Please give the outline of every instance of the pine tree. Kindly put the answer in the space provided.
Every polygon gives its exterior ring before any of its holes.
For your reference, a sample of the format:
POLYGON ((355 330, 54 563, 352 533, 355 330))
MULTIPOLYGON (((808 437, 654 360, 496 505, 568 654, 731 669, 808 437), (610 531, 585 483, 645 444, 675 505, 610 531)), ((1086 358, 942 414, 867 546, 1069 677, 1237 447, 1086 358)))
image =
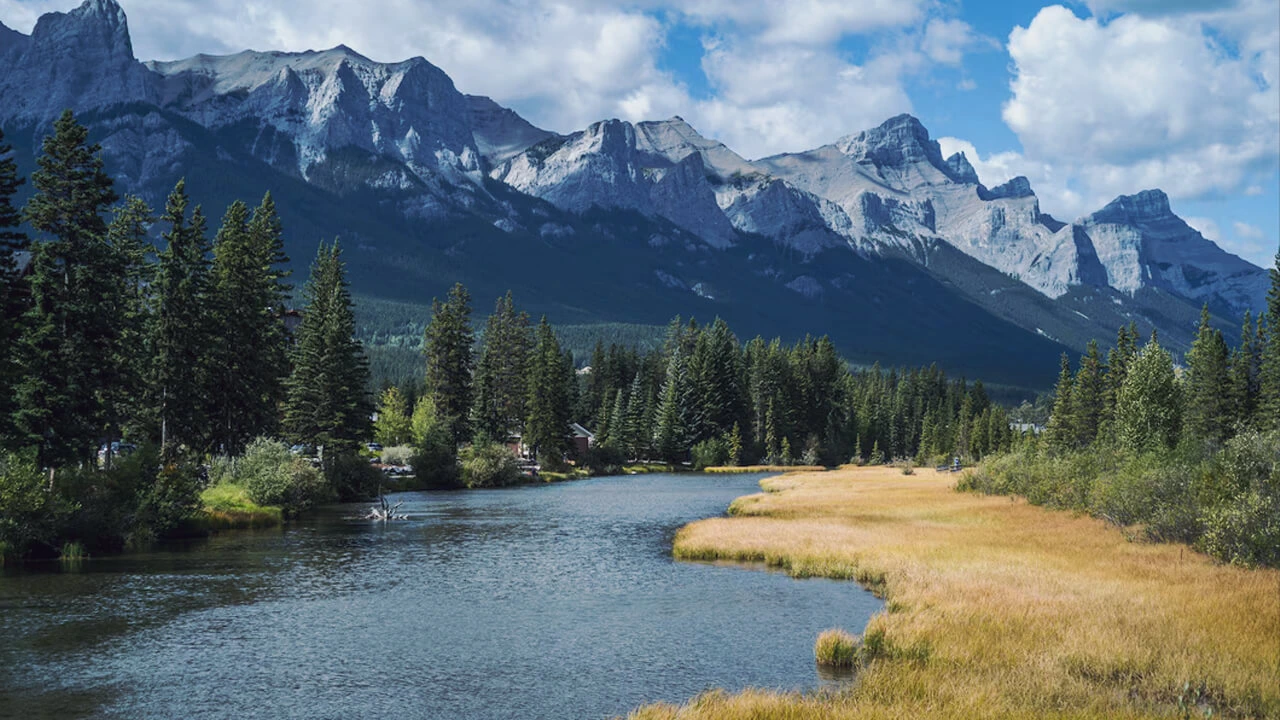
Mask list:
POLYGON ((1260 350, 1261 357, 1259 374, 1258 425, 1264 429, 1280 429, 1280 252, 1278 252, 1274 266, 1270 270, 1271 285, 1267 297, 1267 308, 1265 316, 1265 334, 1260 350))
POLYGON ((529 366, 527 412, 525 427, 525 442, 534 449, 538 456, 557 463, 569 447, 568 426, 571 421, 568 383, 569 375, 566 371, 566 358, 551 327, 543 316, 536 330, 536 343, 529 366))
POLYGON ((519 431, 523 423, 528 392, 526 385, 532 337, 528 315, 515 309, 512 296, 510 292, 497 301, 494 312, 488 319, 484 335, 484 343, 477 362, 474 381, 475 397, 474 420, 477 431, 496 441, 504 439, 511 431, 519 431))
POLYGON ((1103 375, 1097 341, 1091 340, 1088 345, 1086 353, 1081 359, 1079 369, 1072 384, 1070 394, 1070 422, 1074 446, 1079 447, 1086 447, 1092 444, 1097 435, 1105 403, 1105 379, 1103 375))
MULTIPOLYGON (((150 293, 154 278, 154 269, 148 257, 156 250, 147 236, 154 219, 151 209, 140 197, 128 196, 116 210, 108 229, 109 243, 117 265, 111 307, 103 307, 103 321, 114 323, 118 340, 116 352, 110 359, 113 376, 104 391, 104 402, 107 415, 106 426, 108 440, 114 440, 126 434, 145 437, 148 428, 154 425, 153 412, 147 402, 148 352, 147 329, 150 321, 151 303, 150 293)), ((113 460, 109 452, 106 461, 110 464, 113 460)))
POLYGON ((1132 322, 1128 328, 1122 327, 1118 330, 1116 344, 1108 354, 1108 360, 1105 374, 1103 411, 1100 421, 1100 436, 1107 437, 1114 426, 1116 405, 1120 388, 1123 384, 1129 366, 1137 354, 1137 326, 1132 322))
POLYGON ((739 424, 735 423, 728 438, 728 444, 729 465, 735 467, 741 465, 742 461, 743 440, 739 424))
POLYGON ((446 425, 455 445, 470 439, 469 418, 472 406, 472 377, 474 336, 470 323, 470 297, 465 287, 459 282, 453 288, 444 304, 433 299, 432 318, 424 333, 424 353, 426 357, 426 388, 437 404, 437 415, 446 425))
POLYGON ((209 351, 214 344, 211 308, 210 246, 206 236, 206 224, 199 206, 187 217, 188 200, 184 180, 180 180, 170 194, 161 221, 167 228, 163 234, 167 246, 160 252, 155 285, 155 309, 148 332, 152 355, 149 384, 157 414, 162 451, 169 456, 183 445, 194 451, 206 450, 211 435, 208 414, 208 397, 215 383, 211 373, 212 358, 209 351))
POLYGON ((1254 325, 1250 311, 1246 310, 1243 321, 1240 344, 1232 354, 1228 378, 1228 413, 1233 425, 1240 427, 1252 425, 1255 417, 1258 397, 1258 376, 1257 367, 1259 360, 1257 346, 1254 341, 1254 325))
POLYGON ((12 439, 15 432, 12 422, 18 383, 23 369, 17 352, 22 316, 26 310, 28 297, 22 277, 18 272, 16 253, 27 250, 28 242, 25 234, 19 231, 22 216, 12 202, 20 186, 25 183, 25 178, 19 177, 11 146, 4 142, 4 132, 0 130, 0 444, 12 439))
POLYGON ((1075 434, 1072 422, 1071 408, 1072 404, 1071 400, 1073 380, 1068 356, 1063 352, 1060 362, 1060 373, 1058 382, 1055 389, 1055 399, 1046 431, 1048 445, 1056 449, 1063 450, 1071 448, 1074 443, 1075 434))
POLYGON ((326 465, 341 456, 354 452, 357 442, 367 436, 369 430, 368 369, 362 346, 354 337, 354 316, 339 245, 336 240, 332 246, 321 245, 303 294, 307 304, 297 333, 293 356, 293 371, 287 383, 288 394, 285 406, 285 429, 295 441, 323 447, 326 465))
POLYGON ((1226 440, 1230 426, 1230 417, 1228 381, 1228 349, 1220 331, 1211 327, 1207 303, 1202 309, 1197 335, 1186 356, 1187 366, 1184 383, 1186 403, 1184 422, 1186 430, 1193 439, 1217 445, 1226 440))
POLYGON ((288 260, 283 251, 282 228, 269 192, 251 215, 245 203, 236 200, 227 210, 213 247, 212 281, 210 307, 211 331, 219 341, 212 350, 213 386, 209 411, 213 446, 228 454, 237 454, 255 437, 273 433, 277 428, 280 403, 284 396, 284 380, 288 373, 287 338, 282 320, 283 304, 290 289, 283 279, 289 275, 282 267, 288 260))
POLYGON ((43 237, 31 246, 30 301, 23 322, 25 333, 18 352, 24 367, 17 391, 17 410, 13 418, 23 441, 37 446, 40 465, 51 466, 73 461, 89 461, 93 456, 93 447, 105 424, 102 396, 111 374, 110 358, 116 354, 119 340, 111 324, 102 322, 101 307, 116 280, 103 212, 117 199, 110 177, 103 170, 99 145, 88 143, 88 132, 68 110, 55 122, 53 134, 45 138, 32 180, 35 192, 24 209, 25 220, 43 237))
POLYGON ((663 384, 660 394, 654 434, 654 443, 657 453, 666 461, 671 463, 679 462, 689 447, 688 406, 689 382, 684 352, 680 345, 676 344, 671 351, 663 384))
POLYGON ((1173 447, 1178 441, 1182 418, 1182 405, 1179 387, 1175 376, 1171 358, 1154 337, 1134 359, 1129 368, 1117 399, 1116 428, 1120 446, 1132 452, 1140 452, 1173 447))
POLYGON ((390 386, 382 395, 377 411, 378 417, 374 427, 374 435, 377 442, 388 447, 407 444, 411 438, 411 420, 407 401, 397 386, 390 386))

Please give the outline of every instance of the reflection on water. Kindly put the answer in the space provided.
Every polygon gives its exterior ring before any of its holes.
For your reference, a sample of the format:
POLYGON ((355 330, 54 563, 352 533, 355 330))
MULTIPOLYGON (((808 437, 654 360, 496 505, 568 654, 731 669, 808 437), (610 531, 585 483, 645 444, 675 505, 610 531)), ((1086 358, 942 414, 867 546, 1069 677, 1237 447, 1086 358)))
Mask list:
POLYGON ((243 531, 149 554, 91 560, 77 567, 5 568, 0 579, 0 716, 217 717, 600 718, 622 713, 649 700, 681 701, 711 687, 812 688, 846 678, 818 674, 811 647, 820 630, 836 626, 859 632, 880 602, 852 583, 790 579, 777 573, 671 560, 669 546, 677 528, 694 519, 720 514, 734 497, 755 490, 759 475, 704 477, 650 475, 491 491, 401 494, 409 520, 385 525, 351 518, 365 507, 327 508, 284 530, 243 531))

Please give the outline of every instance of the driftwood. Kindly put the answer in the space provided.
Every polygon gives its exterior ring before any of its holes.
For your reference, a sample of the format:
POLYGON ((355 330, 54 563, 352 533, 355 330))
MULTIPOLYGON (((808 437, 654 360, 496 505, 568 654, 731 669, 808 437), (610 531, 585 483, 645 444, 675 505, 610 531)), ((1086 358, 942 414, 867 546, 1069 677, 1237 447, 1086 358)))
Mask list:
POLYGON ((406 515, 397 513, 403 502, 398 502, 393 506, 389 504, 385 496, 379 495, 379 505, 372 507, 364 519, 379 521, 403 520, 408 518, 406 515))

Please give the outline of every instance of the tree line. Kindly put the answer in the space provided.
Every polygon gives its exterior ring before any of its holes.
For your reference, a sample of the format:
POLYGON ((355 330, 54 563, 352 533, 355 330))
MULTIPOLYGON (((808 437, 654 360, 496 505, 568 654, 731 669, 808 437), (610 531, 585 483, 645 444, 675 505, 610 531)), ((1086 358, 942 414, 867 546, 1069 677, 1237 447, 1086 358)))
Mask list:
POLYGON ((1074 370, 1064 354, 1047 429, 1040 438, 1030 438, 965 481, 968 486, 983 491, 1024 495, 1033 502, 1087 511, 1122 525, 1138 525, 1147 538, 1187 542, 1223 560, 1246 565, 1280 565, 1280 257, 1278 253, 1264 312, 1255 319, 1246 312, 1239 346, 1229 348, 1220 330, 1212 327, 1207 307, 1202 311, 1197 334, 1180 367, 1154 334, 1143 344, 1133 326, 1119 329, 1115 345, 1104 358, 1092 342, 1074 370))
POLYGON ((583 368, 563 349, 545 318, 536 324, 516 307, 510 294, 498 299, 478 340, 471 321, 471 297, 460 283, 444 301, 435 301, 424 335, 425 381, 421 386, 387 388, 381 395, 376 434, 385 445, 417 444, 422 455, 416 466, 447 467, 455 448, 510 442, 517 438, 546 464, 558 465, 571 450, 569 426, 576 422, 595 433, 595 449, 579 463, 614 469, 625 462, 652 461, 701 465, 875 462, 911 459, 929 461, 954 455, 975 459, 1009 448, 1014 439, 1006 412, 989 400, 982 383, 949 378, 937 367, 884 371, 878 366, 857 372, 847 367, 828 338, 807 338, 791 346, 757 337, 743 344, 720 318, 707 325, 673 319, 661 345, 649 351, 599 342, 583 368))
MULTIPOLYGON (((184 179, 175 184, 158 216, 140 197, 119 197, 87 130, 67 110, 44 139, 30 180, 33 192, 21 209, 14 200, 25 181, 0 134, 0 430, 0 469, 7 505, 60 503, 67 517, 134 515, 143 504, 162 501, 175 508, 168 524, 196 505, 204 461, 211 455, 236 456, 257 436, 280 436, 329 449, 325 472, 340 495, 356 489, 340 470, 369 430, 368 374, 360 344, 352 339, 354 323, 338 244, 322 245, 304 293, 308 307, 294 338, 283 322, 290 293, 282 225, 269 192, 253 209, 240 200, 228 207, 212 237, 204 210, 191 202, 184 179), (120 449, 151 448, 155 462, 131 463, 127 483, 119 477, 120 449), (106 486, 131 488, 126 497, 107 496, 106 486), (37 493, 30 477, 41 474, 44 495, 37 493)), ((9 507, 0 507, 0 526, 18 524, 9 507)))

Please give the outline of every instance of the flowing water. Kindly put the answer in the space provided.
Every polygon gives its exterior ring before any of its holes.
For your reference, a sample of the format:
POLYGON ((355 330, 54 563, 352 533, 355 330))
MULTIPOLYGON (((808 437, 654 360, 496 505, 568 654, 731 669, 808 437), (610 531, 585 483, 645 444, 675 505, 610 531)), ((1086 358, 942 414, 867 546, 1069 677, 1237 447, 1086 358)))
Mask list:
POLYGON ((756 490, 760 475, 712 476, 648 475, 489 491, 399 494, 409 519, 385 525, 352 519, 367 506, 325 508, 282 530, 233 532, 167 551, 90 560, 79 568, 6 567, 0 577, 0 717, 245 718, 607 718, 651 701, 681 702, 708 688, 812 689, 831 681, 818 676, 811 648, 819 631, 836 625, 858 633, 881 603, 854 583, 795 579, 758 569, 673 561, 669 551, 675 531, 688 521, 722 514, 733 498, 756 490))

